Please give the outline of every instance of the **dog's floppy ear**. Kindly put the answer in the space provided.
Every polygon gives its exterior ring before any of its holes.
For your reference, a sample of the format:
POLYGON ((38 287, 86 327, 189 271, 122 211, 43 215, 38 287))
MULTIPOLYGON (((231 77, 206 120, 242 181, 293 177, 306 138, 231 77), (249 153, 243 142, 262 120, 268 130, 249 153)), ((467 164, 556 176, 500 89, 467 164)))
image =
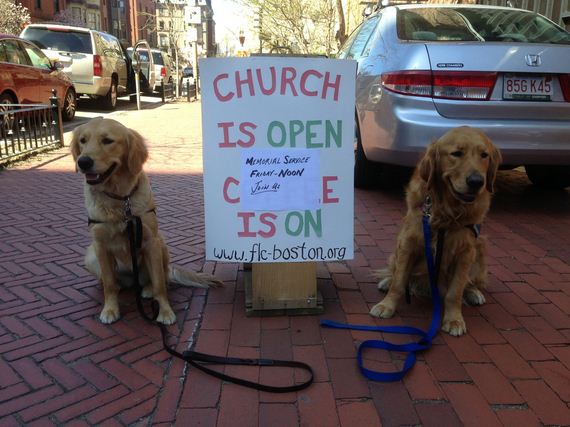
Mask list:
POLYGON ((143 165, 146 161, 148 157, 148 151, 145 144, 144 139, 138 132, 132 129, 128 129, 128 137, 127 141, 128 145, 127 160, 127 167, 130 172, 134 175, 139 174, 142 170, 143 165))
POLYGON ((78 127, 73 130, 72 135, 72 139, 70 145, 70 151, 73 157, 74 161, 76 161, 80 154, 79 137, 79 129, 82 127, 78 127))
POLYGON ((494 184, 499 166, 502 161, 502 157, 500 151, 494 145, 490 143, 490 147, 491 147, 489 155, 490 156, 489 167, 487 171, 486 178, 486 188, 489 193, 494 193, 494 184))
POLYGON ((435 183, 435 177, 437 165, 437 150, 434 141, 428 147, 423 157, 420 161, 418 168, 420 177, 426 182, 428 188, 432 188, 435 183))

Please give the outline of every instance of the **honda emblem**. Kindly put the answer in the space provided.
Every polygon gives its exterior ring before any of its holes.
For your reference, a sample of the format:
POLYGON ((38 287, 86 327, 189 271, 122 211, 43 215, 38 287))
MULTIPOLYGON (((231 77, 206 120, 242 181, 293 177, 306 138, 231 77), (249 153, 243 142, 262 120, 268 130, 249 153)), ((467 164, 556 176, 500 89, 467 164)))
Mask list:
POLYGON ((539 54, 527 54, 525 57, 526 63, 528 66, 537 67, 541 65, 541 58, 539 54))

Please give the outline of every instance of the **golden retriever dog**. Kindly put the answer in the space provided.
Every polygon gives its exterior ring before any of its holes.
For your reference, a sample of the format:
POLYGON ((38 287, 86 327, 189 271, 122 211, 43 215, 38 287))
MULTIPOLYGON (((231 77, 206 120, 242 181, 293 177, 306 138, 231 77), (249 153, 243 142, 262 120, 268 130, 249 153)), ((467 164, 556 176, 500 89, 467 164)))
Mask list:
POLYGON ((481 305, 486 301, 481 291, 486 285, 487 271, 485 257, 486 240, 479 235, 477 226, 482 223, 489 209, 497 170, 501 160, 501 154, 485 134, 478 129, 462 126, 451 130, 430 145, 417 166, 406 190, 407 213, 397 239, 397 246, 390 258, 388 268, 377 272, 380 290, 388 290, 385 298, 371 309, 370 314, 377 317, 388 318, 392 316, 407 286, 416 294, 429 293, 429 278, 426 264, 422 220, 422 207, 428 195, 432 203, 430 223, 432 232, 432 245, 435 259, 435 243, 439 229, 446 231, 438 284, 444 303, 442 329, 451 335, 460 336, 467 331, 461 308, 463 299, 471 305, 481 305))
POLYGON ((142 225, 142 240, 137 256, 140 284, 143 288, 143 297, 156 299, 159 306, 157 321, 166 324, 173 324, 176 318, 167 298, 167 281, 187 286, 209 287, 222 284, 214 277, 207 274, 186 271, 170 266, 168 249, 159 231, 154 200, 148 178, 143 169, 148 153, 143 137, 115 120, 96 118, 74 129, 70 148, 77 168, 85 177, 84 194, 92 243, 88 248, 85 258, 86 267, 102 284, 104 292, 104 305, 99 319, 104 323, 112 323, 120 318, 118 295, 121 286, 133 281, 130 245, 126 223, 128 203, 133 215, 140 217, 142 225))

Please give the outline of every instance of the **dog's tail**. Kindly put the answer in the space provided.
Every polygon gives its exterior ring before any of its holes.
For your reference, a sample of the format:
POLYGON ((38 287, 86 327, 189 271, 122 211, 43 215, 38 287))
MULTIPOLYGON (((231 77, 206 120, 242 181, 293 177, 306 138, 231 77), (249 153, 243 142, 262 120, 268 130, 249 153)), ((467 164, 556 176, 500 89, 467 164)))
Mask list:
POLYGON ((207 273, 199 273, 182 269, 177 267, 169 266, 169 282, 184 286, 190 286, 204 288, 224 286, 222 282, 214 276, 207 273))

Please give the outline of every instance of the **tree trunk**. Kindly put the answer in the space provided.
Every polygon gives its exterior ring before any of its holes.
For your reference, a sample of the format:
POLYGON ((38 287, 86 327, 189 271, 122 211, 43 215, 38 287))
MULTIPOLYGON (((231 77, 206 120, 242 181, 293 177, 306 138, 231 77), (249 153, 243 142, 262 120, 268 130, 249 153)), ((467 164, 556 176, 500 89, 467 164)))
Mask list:
POLYGON ((339 28, 336 34, 336 39, 340 47, 345 41, 347 37, 346 32, 346 27, 343 7, 342 4, 342 0, 336 0, 337 9, 339 22, 339 28))

